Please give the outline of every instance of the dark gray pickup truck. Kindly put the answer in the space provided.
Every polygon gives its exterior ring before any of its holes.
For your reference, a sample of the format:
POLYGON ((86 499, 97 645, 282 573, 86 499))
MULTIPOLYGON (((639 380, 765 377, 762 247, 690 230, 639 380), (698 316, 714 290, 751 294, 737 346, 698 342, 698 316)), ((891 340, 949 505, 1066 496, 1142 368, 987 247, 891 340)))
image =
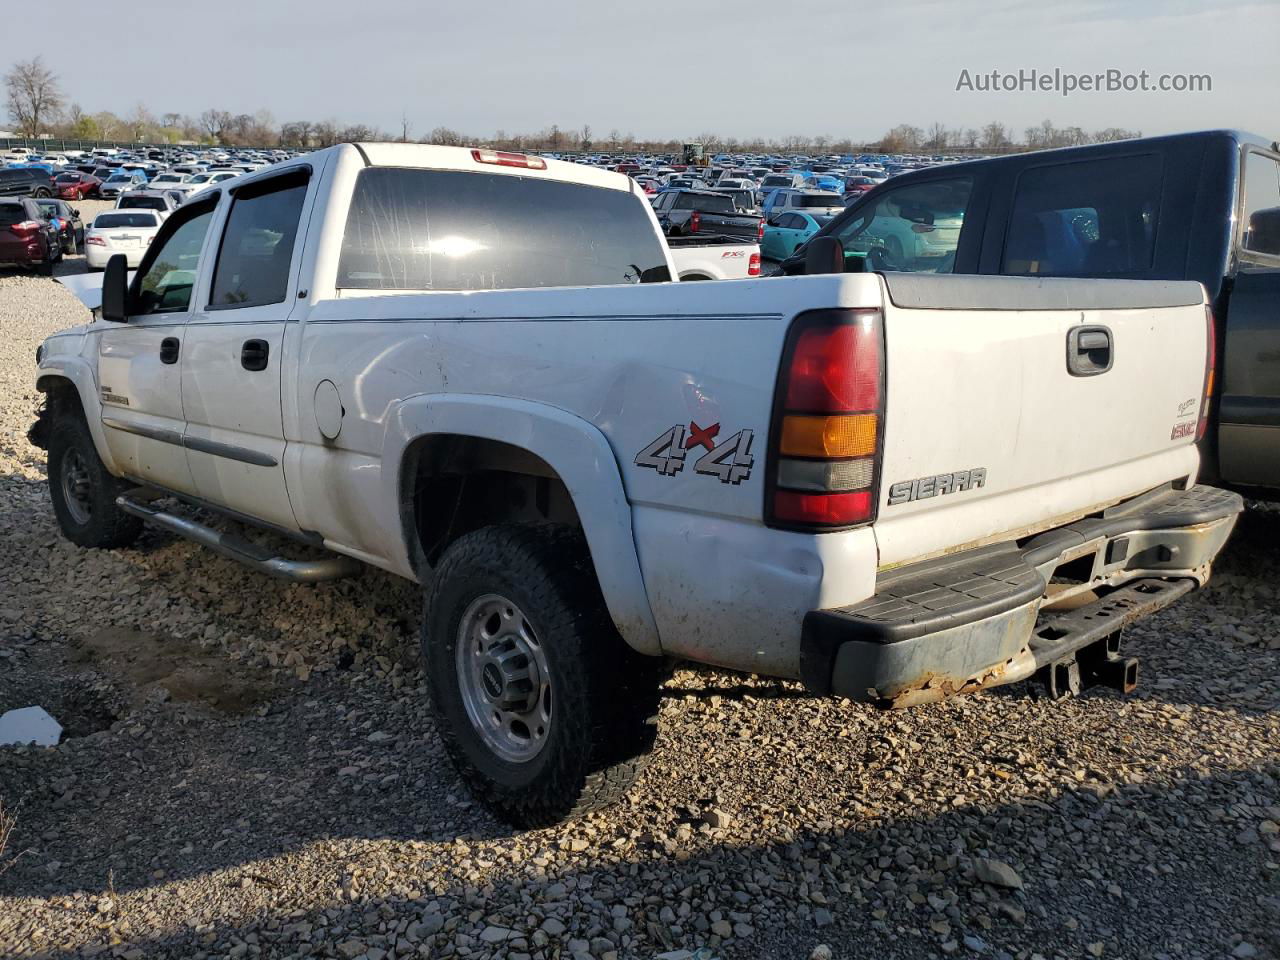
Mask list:
POLYGON ((740 212, 731 196, 715 192, 680 189, 657 194, 652 203, 660 225, 667 236, 688 236, 696 233, 738 238, 757 242, 763 237, 763 217, 740 212))
MULTIPOLYGON (((848 270, 1146 279, 1193 279, 1204 284, 1213 311, 1219 375, 1208 432, 1202 441, 1202 478, 1280 500, 1280 144, 1237 131, 1221 130, 1115 142, 946 165, 896 177, 865 195, 814 236, 840 240, 848 270)), ((805 273, 805 248, 779 266, 784 275, 805 273)))

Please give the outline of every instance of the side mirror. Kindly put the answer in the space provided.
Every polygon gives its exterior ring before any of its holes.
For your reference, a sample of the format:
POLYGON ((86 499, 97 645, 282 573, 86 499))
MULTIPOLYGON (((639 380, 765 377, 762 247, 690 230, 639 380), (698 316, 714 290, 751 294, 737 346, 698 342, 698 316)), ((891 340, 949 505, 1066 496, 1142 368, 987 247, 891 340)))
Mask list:
POLYGON ((814 235, 808 242, 805 248, 805 275, 844 273, 845 263, 843 244, 835 237, 814 235))
POLYGON ((102 287, 101 314, 104 321, 123 323, 127 321, 126 305, 128 280, 128 266, 127 257, 123 254, 116 254, 110 257, 105 268, 102 287))

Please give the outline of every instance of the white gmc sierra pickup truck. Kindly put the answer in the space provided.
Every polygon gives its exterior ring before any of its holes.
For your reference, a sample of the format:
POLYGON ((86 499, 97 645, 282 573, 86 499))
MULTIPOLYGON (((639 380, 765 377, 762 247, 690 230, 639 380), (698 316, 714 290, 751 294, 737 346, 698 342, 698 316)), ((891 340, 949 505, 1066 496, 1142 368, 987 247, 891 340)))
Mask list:
POLYGON ((1197 439, 1212 371, 1210 323, 1199 284, 866 274, 674 284, 670 256, 649 204, 625 176, 519 154, 400 144, 345 144, 246 175, 195 196, 167 220, 130 283, 121 257, 104 274, 100 319, 50 337, 38 351, 37 387, 47 398, 31 437, 48 449, 52 504, 64 535, 84 547, 125 547, 151 521, 273 575, 306 581, 348 575, 371 563, 424 585, 423 658, 442 735, 463 777, 501 816, 524 826, 552 822, 610 801, 627 788, 653 741, 661 662, 674 657, 801 681, 813 692, 900 707, 1040 675, 1059 693, 1096 683, 1131 687, 1137 666, 1117 653, 1120 628, 1203 583, 1242 506, 1238 495, 1196 485, 1197 439), (327 552, 294 560, 227 531, 217 514, 327 552))

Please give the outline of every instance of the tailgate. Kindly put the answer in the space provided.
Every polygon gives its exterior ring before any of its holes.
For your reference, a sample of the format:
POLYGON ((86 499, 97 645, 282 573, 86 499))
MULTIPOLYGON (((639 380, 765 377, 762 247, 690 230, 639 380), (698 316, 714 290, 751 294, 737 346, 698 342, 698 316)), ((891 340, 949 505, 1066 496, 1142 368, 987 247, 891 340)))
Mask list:
POLYGON ((701 222, 699 232, 754 239, 758 238, 760 217, 734 216, 712 213, 700 213, 701 222))
POLYGON ((1194 443, 1205 377, 1207 333, 1203 290, 1195 283, 885 274, 886 387, 880 506, 875 528, 882 568, 976 544, 1024 536, 1065 523, 1174 479, 1193 477, 1199 463, 1194 443))

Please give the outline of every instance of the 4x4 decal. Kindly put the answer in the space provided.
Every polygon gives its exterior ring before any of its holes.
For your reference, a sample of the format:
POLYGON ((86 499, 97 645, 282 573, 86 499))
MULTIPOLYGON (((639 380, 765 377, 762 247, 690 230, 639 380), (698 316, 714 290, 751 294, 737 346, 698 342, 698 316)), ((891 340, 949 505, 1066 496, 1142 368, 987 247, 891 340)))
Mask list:
POLYGON ((755 460, 750 451, 754 432, 749 429, 741 430, 716 445, 715 440, 720 431, 720 423, 715 423, 703 428, 692 420, 687 428, 682 424, 673 425, 644 447, 637 455, 634 462, 636 466, 653 469, 663 476, 673 477, 684 469, 687 453, 695 447, 703 446, 706 450, 694 464, 694 473, 717 477, 722 483, 736 485, 749 478, 755 460))

